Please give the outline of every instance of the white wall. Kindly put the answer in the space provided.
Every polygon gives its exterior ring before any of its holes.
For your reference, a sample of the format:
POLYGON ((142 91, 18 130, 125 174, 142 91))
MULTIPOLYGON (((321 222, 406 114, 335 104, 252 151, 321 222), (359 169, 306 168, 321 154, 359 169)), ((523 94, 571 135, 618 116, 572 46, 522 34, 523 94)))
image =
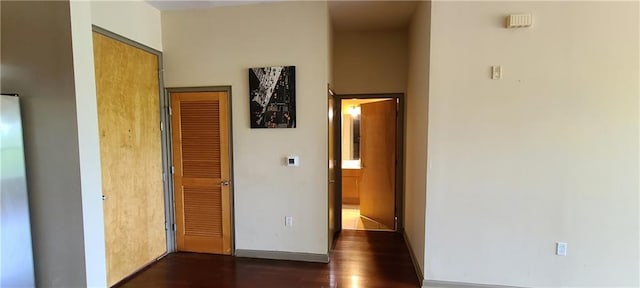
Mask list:
POLYGON ((161 23, 161 15, 159 10, 152 6, 148 2, 141 0, 117 1, 103 1, 91 0, 91 16, 93 24, 117 34, 135 41, 162 52, 161 23))
POLYGON ((407 36, 406 29, 385 31, 334 31, 333 52, 333 68, 335 93, 342 94, 375 93, 401 93, 405 91, 407 82, 407 36))
POLYGON ((103 287, 107 285, 106 278, 106 268, 104 219, 103 210, 100 153, 96 94, 92 43, 91 12, 91 3, 82 1, 70 1, 70 8, 72 41, 77 118, 79 158, 82 195, 83 228, 84 240, 84 252, 86 275, 86 286, 91 287, 103 287))
POLYGON ((235 218, 235 243, 237 249, 301 252, 327 254, 327 178, 327 61, 328 57, 327 36, 327 8, 325 2, 280 2, 198 10, 168 11, 162 14, 163 43, 165 64, 165 83, 167 87, 231 85, 233 97, 232 109, 235 218), (296 65, 296 90, 297 127, 293 129, 249 129, 249 117, 248 67, 296 65), (283 166, 283 159, 288 154, 299 155, 300 167, 292 168, 283 166), (284 227, 285 215, 293 216, 293 227, 284 227))
POLYGON ((410 24, 408 35, 409 39, 407 93, 406 97, 405 170, 405 184, 404 223, 406 237, 420 273, 424 274, 426 188, 427 164, 427 140, 429 101, 430 24, 431 10, 431 2, 422 2, 417 5, 415 13, 410 24))
POLYGON ((86 285, 85 271, 82 198, 78 136, 78 121, 77 117, 69 2, 3 2, 2 7, 2 52, 1 59, 2 67, 1 84, 3 91, 17 92, 21 95, 27 176, 31 215, 35 271, 37 287, 82 287, 86 285))
POLYGON ((334 70, 333 66, 334 48, 334 42, 335 34, 334 29, 329 12, 327 12, 327 18, 326 22, 327 28, 327 60, 326 58, 327 64, 327 74, 328 82, 330 85, 331 89, 334 89, 334 70))
POLYGON ((425 277, 434 280, 539 287, 584 286, 603 287, 639 287, 638 142, 639 2, 519 2, 432 2, 428 158, 431 164, 428 174, 425 277), (533 13, 534 25, 528 29, 504 29, 504 17, 511 13, 533 13), (490 80, 489 66, 502 64, 504 73, 502 80, 490 80), (555 240, 568 242, 568 256, 554 256, 555 240))

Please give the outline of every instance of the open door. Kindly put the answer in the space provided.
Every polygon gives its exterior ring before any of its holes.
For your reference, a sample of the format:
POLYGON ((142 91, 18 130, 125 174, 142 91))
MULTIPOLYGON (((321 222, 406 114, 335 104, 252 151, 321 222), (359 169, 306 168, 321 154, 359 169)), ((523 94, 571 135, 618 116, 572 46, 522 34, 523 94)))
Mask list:
POLYGON ((177 248, 182 251, 223 254, 231 254, 230 205, 230 166, 229 157, 228 92, 176 92, 171 94, 173 155, 174 163, 174 188, 177 248))
POLYGON ((361 169, 362 173, 360 185, 360 214, 385 225, 390 229, 395 229, 395 204, 396 170, 396 101, 392 99, 377 102, 361 104, 361 143, 361 169))

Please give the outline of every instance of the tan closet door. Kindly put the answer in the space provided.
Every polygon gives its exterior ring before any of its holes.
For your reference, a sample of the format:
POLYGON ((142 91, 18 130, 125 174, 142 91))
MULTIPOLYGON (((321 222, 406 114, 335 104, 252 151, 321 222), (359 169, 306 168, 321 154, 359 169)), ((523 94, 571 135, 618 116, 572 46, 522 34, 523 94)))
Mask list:
POLYGON ((103 193, 105 197, 103 204, 105 224, 106 254, 108 286, 113 285, 165 253, 166 245, 163 183, 162 178, 162 162, 159 99, 158 66, 157 56, 135 47, 94 32, 93 37, 100 145, 103 193))
POLYGON ((230 227, 229 141, 227 92, 184 92, 171 94, 173 138, 174 178, 174 189, 176 216, 176 233, 178 250, 183 251, 224 254, 231 254, 230 227))
POLYGON ((361 104, 361 170, 362 174, 360 185, 360 214, 385 225, 390 229, 395 229, 395 214, 396 144, 396 100, 386 100, 378 102, 361 104))

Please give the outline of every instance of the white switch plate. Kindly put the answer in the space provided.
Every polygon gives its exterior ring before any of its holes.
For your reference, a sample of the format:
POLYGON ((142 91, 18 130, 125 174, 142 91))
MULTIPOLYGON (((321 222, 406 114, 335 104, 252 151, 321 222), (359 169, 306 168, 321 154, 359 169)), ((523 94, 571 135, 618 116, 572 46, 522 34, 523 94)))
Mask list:
POLYGON ((291 216, 285 216, 285 226, 288 227, 292 226, 293 224, 293 217, 291 216))
POLYGON ((495 66, 491 66, 491 79, 496 80, 497 80, 501 79, 502 75, 502 67, 499 65, 493 65, 495 66))
POLYGON ((564 242, 556 242, 556 255, 561 256, 566 256, 567 254, 567 246, 568 244, 564 242))

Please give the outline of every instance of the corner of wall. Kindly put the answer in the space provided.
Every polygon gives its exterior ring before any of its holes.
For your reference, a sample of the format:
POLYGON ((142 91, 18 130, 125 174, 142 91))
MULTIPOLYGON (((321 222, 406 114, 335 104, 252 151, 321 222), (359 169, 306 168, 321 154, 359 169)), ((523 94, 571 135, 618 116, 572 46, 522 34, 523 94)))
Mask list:
POLYGON ((106 267, 104 222, 101 195, 102 196, 100 154, 96 94, 93 61, 93 48, 91 26, 90 2, 70 1, 70 9, 72 36, 74 72, 76 99, 76 105, 78 129, 78 138, 82 203, 85 251, 86 281, 88 287, 97 287, 106 286, 106 267))
MULTIPOLYGON (((85 183, 81 177, 82 154, 79 139, 77 95, 74 67, 73 42, 73 17, 75 2, 49 1, 40 2, 18 1, 6 1, 2 4, 2 63, 12 63, 2 71, 2 88, 20 94, 28 188, 36 284, 39 287, 82 287, 88 285, 87 275, 94 272, 86 270, 89 261, 85 257, 87 246, 86 213, 89 208, 84 207, 83 187, 85 183)), ((104 245, 103 239, 94 239, 104 245)))
POLYGON ((405 157, 406 161, 405 174, 405 227, 407 239, 419 271, 424 280, 425 266, 426 208, 427 180, 428 166, 427 162, 428 148, 428 125, 429 89, 430 27, 430 2, 419 2, 410 24, 408 34, 409 39, 408 56, 407 107, 406 128, 407 126, 405 157))

